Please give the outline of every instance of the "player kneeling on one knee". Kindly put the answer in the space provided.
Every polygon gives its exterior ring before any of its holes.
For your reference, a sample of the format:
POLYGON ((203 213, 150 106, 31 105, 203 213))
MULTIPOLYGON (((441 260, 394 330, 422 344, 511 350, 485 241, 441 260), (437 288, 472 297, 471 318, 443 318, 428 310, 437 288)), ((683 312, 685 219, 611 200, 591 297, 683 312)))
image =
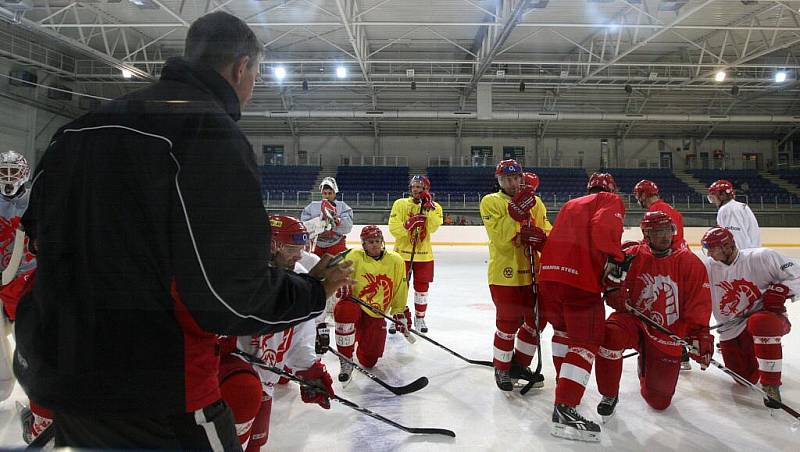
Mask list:
POLYGON ((711 311, 711 299, 706 271, 702 261, 686 247, 673 247, 677 228, 670 216, 663 212, 655 211, 645 214, 640 224, 644 239, 642 243, 628 247, 624 252, 633 257, 627 276, 620 286, 607 286, 604 294, 607 304, 616 310, 606 321, 604 339, 599 351, 596 366, 596 378, 599 390, 603 398, 597 409, 601 416, 611 416, 617 403, 622 369, 622 356, 625 349, 636 349, 639 353, 638 362, 641 395, 651 407, 661 411, 670 405, 678 378, 682 348, 667 336, 626 311, 629 305, 681 337, 687 337, 699 347, 700 352, 691 356, 705 368, 713 352, 713 338, 707 329, 711 311))
MULTIPOLYGON (((713 313, 716 321, 725 324, 718 329, 721 350, 725 366, 754 383, 760 380, 762 387, 773 400, 780 401, 780 393, 782 362, 781 337, 789 333, 791 325, 786 315, 785 301, 800 292, 800 271, 793 261, 768 248, 738 249, 731 230, 716 226, 709 229, 702 238, 703 248, 708 257, 705 262, 711 284, 713 313)), ((765 398, 765 405, 771 408, 778 408, 779 404, 765 398)))
MULTIPOLYGON (((351 359, 355 350, 357 359, 364 367, 371 368, 383 354, 386 337, 386 325, 383 318, 350 300, 354 296, 384 312, 389 313, 399 320, 398 330, 403 333, 405 328, 411 328, 411 315, 406 305, 407 287, 405 276, 405 265, 403 259, 399 254, 385 249, 383 234, 376 225, 368 225, 361 230, 362 249, 353 249, 346 258, 352 262, 354 285, 341 288, 337 293, 339 299, 334 309, 334 317, 336 324, 336 341, 338 352, 351 359)), ((338 379, 342 382, 349 382, 352 366, 347 361, 341 360, 342 368, 338 379)))
MULTIPOLYGON (((267 364, 280 369, 291 368, 297 377, 323 388, 325 392, 302 385, 300 389, 302 402, 318 404, 325 409, 330 408, 329 395, 334 395, 332 379, 315 353, 324 353, 327 343, 319 333, 325 330, 322 313, 319 317, 306 321, 277 333, 254 336, 227 336, 220 338, 221 355, 219 377, 222 396, 233 412, 237 433, 244 449, 249 452, 255 452, 267 443, 274 386, 279 381, 279 375, 268 370, 254 367, 231 353, 237 348, 259 358, 267 364)), ((272 232, 271 265, 297 273, 307 273, 307 269, 299 262, 306 256, 304 249, 308 241, 308 232, 303 223, 293 217, 282 215, 270 215, 270 223, 272 232)))

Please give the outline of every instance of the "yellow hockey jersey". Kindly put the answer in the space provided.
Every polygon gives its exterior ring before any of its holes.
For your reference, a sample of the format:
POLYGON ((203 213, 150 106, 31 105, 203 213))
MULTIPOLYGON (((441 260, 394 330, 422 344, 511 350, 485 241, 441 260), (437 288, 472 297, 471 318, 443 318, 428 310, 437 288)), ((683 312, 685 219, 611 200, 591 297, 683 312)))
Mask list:
MULTIPOLYGON (((395 237, 395 244, 394 251, 400 254, 405 261, 409 261, 411 256, 412 247, 410 231, 406 230, 404 225, 407 219, 412 216, 420 213, 421 205, 415 203, 413 197, 410 197, 397 199, 393 204, 388 223, 390 233, 395 237)), ((442 208, 438 203, 434 202, 434 210, 426 211, 426 236, 416 244, 414 256, 414 262, 428 262, 433 260, 431 241, 431 235, 443 224, 443 212, 442 208)))
MULTIPOLYGON (((480 205, 481 216, 489 238, 489 248, 488 279, 489 285, 516 286, 524 286, 532 283, 530 259, 527 253, 527 247, 520 246, 514 240, 520 229, 520 223, 511 218, 507 210, 511 197, 501 191, 483 196, 480 205)), ((534 225, 539 227, 549 234, 552 226, 547 218, 547 210, 541 199, 536 195, 537 202, 531 210, 531 215, 534 225)))
MULTIPOLYGON (((369 257, 363 249, 354 249, 348 254, 347 259, 353 262, 353 277, 355 281, 352 290, 354 296, 390 315, 402 313, 406 307, 407 293, 408 289, 406 281, 405 263, 400 255, 387 249, 380 260, 369 257)), ((376 318, 381 317, 362 306, 362 310, 367 314, 376 318)))

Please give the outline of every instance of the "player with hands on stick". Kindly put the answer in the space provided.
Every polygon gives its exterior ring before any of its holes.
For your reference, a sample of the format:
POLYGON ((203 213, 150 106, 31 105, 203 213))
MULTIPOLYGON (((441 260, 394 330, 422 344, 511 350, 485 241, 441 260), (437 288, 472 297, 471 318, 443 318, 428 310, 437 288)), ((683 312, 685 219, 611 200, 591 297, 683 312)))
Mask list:
POLYGON ((309 231, 311 241, 315 243, 312 251, 320 257, 326 254, 334 255, 346 250, 346 236, 353 228, 353 210, 344 202, 336 199, 339 192, 338 185, 334 177, 325 177, 320 184, 321 201, 313 201, 303 209, 300 218, 304 223, 309 231))
MULTIPOLYGON (((487 271, 489 288, 496 311, 495 323, 496 329, 493 342, 495 377, 495 383, 501 391, 512 391, 518 373, 533 375, 528 368, 537 349, 539 338, 537 334, 536 306, 534 297, 532 267, 529 246, 539 249, 544 242, 546 234, 551 229, 544 206, 534 194, 534 186, 524 185, 523 168, 514 160, 503 160, 496 166, 495 174, 499 187, 498 191, 484 196, 480 203, 480 211, 489 239, 489 263, 487 271)), ((537 386, 541 387, 541 381, 537 381, 537 386)))
MULTIPOLYGON (((725 365, 752 383, 760 382, 764 391, 775 401, 781 401, 780 391, 782 364, 782 337, 790 332, 791 326, 785 312, 785 301, 800 292, 800 272, 795 262, 768 248, 739 249, 732 230, 715 225, 705 233, 701 242, 707 257, 705 261, 711 285, 713 313, 716 321, 720 323, 738 319, 718 329, 720 347, 725 365)), ((773 400, 765 399, 765 406, 772 408, 780 408, 773 400)))
MULTIPOLYGON (((409 182, 409 197, 398 199, 393 203, 388 223, 389 231, 395 239, 394 251, 404 259, 406 267, 406 283, 410 285, 413 279, 414 297, 414 324, 421 333, 429 332, 426 317, 429 301, 429 287, 434 277, 434 260, 431 237, 443 223, 443 208, 431 198, 431 180, 425 175, 414 175, 409 182)), ((389 324, 389 333, 394 335, 395 329, 394 324, 389 324)))
POLYGON ((626 276, 615 290, 606 289, 605 296, 607 304, 616 310, 606 319, 603 342, 597 355, 596 380, 602 399, 597 408, 598 413, 605 418, 612 416, 619 399, 619 388, 622 371, 622 358, 625 350, 632 348, 639 352, 638 369, 641 396, 653 409, 664 410, 670 405, 679 376, 682 347, 661 332, 644 323, 628 311, 627 306, 632 306, 657 322, 681 336, 688 336, 688 342, 696 344, 700 352, 691 356, 705 368, 713 352, 713 338, 708 332, 707 327, 711 312, 711 302, 707 276, 702 261, 686 247, 673 247, 674 224, 670 216, 660 211, 646 212, 640 225, 644 238, 643 243, 628 248, 626 252, 633 256, 626 276))
MULTIPOLYGON (((393 251, 386 250, 382 231, 375 225, 367 225, 361 231, 362 249, 353 249, 346 259, 352 263, 354 273, 352 287, 344 288, 340 291, 341 296, 334 309, 334 316, 336 324, 336 343, 338 352, 350 359, 355 355, 362 366, 372 368, 383 354, 386 337, 386 327, 384 318, 351 301, 346 301, 352 294, 384 313, 389 312, 394 316, 403 315, 410 319, 410 313, 406 307, 407 287, 405 280, 405 267, 402 257, 393 251)), ((352 364, 340 358, 341 370, 337 380, 343 383, 349 383, 353 369, 352 364)))
MULTIPOLYGON (((274 388, 278 381, 279 375, 261 369, 254 369, 247 363, 235 357, 234 351, 238 349, 255 356, 272 366, 295 369, 294 374, 299 378, 326 389, 328 394, 333 394, 332 379, 317 355, 324 352, 327 346, 326 333, 327 325, 321 321, 323 314, 315 319, 309 320, 276 333, 253 336, 225 336, 220 339, 221 354, 219 375, 220 387, 224 399, 233 412, 237 431, 243 449, 250 452, 258 451, 268 440, 270 417, 274 388)), ((309 239, 308 231, 300 220, 286 215, 270 215, 270 224, 272 233, 271 254, 271 265, 297 273, 307 272, 300 262, 309 239)), ((315 390, 313 386, 300 386, 302 402, 317 404, 326 409, 330 408, 330 402, 325 392, 315 390)))

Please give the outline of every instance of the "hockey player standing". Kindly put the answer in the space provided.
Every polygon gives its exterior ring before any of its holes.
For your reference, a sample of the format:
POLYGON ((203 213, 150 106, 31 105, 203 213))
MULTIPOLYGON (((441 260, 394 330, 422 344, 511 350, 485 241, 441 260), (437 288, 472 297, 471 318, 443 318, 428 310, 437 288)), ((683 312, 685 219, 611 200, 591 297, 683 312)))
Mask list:
POLYGON ((346 250, 346 236, 353 228, 353 210, 344 202, 335 199, 339 191, 336 180, 332 177, 325 177, 319 187, 323 200, 311 202, 302 212, 300 219, 304 222, 312 238, 316 240, 313 252, 319 256, 326 254, 334 255, 346 250))
MULTIPOLYGON (((416 175, 411 178, 409 184, 410 196, 396 200, 393 204, 388 222, 389 230, 395 239, 394 251, 400 254, 405 261, 409 278, 413 278, 415 315, 414 324, 419 331, 425 333, 428 329, 425 319, 428 301, 429 284, 433 282, 434 272, 434 259, 431 242, 431 236, 443 224, 443 214, 442 207, 432 199, 430 192, 431 182, 426 176, 416 175)), ((392 324, 388 332, 394 333, 392 324)))
POLYGON ((602 417, 611 416, 618 401, 620 379, 622 374, 622 358, 624 350, 632 348, 639 352, 638 371, 641 395, 652 408, 662 411, 669 406, 678 380, 682 347, 626 310, 626 303, 681 337, 687 337, 688 342, 697 344, 701 354, 691 356, 705 368, 713 352, 713 338, 707 329, 711 311, 711 298, 705 266, 701 260, 686 247, 673 248, 676 232, 675 224, 665 212, 646 212, 640 224, 644 239, 643 243, 625 250, 634 257, 625 281, 618 290, 606 291, 606 303, 616 310, 606 321, 604 338, 598 354, 596 366, 596 379, 599 391, 603 397, 596 410, 602 417))
POLYGON ((681 247, 686 247, 684 236, 684 226, 682 214, 659 196, 659 188, 654 182, 645 179, 640 181, 634 186, 633 193, 638 203, 642 208, 647 209, 647 212, 663 212, 670 217, 675 228, 676 232, 673 238, 673 248, 677 249, 681 247))
POLYGON ((748 205, 735 200, 735 191, 732 183, 726 180, 717 180, 708 187, 707 199, 718 207, 718 211, 716 220, 717 224, 731 231, 735 240, 737 248, 741 250, 761 246, 760 228, 754 214, 748 205))
MULTIPOLYGON (((732 230, 716 226, 709 229, 702 238, 702 245, 708 257, 705 262, 711 286, 713 312, 717 323, 727 322, 718 329, 721 350, 725 366, 754 383, 760 380, 763 389, 774 399, 780 401, 782 351, 781 338, 790 332, 791 325, 786 315, 785 300, 800 294, 800 270, 793 261, 768 248, 738 249, 732 230)), ((764 404, 771 408, 780 408, 766 398, 764 404)))
POLYGON ((593 173, 587 185, 588 195, 568 201, 560 210, 542 253, 540 276, 540 297, 545 318, 554 328, 552 350, 557 379, 551 434, 556 436, 587 441, 599 441, 600 427, 579 414, 576 409, 581 400, 590 376, 594 359, 603 339, 605 311, 601 294, 609 285, 618 284, 623 277, 624 256, 620 243, 623 230, 624 204, 616 192, 616 184, 612 176, 606 173, 593 173))
POLYGON ((522 168, 515 160, 503 160, 497 165, 495 175, 501 190, 483 197, 480 204, 480 212, 489 240, 488 282, 492 299, 496 309, 496 331, 494 337, 494 355, 495 381, 500 391, 513 391, 513 381, 518 371, 517 367, 525 368, 529 366, 536 350, 539 339, 536 333, 535 304, 530 249, 540 252, 546 240, 546 234, 551 228, 546 218, 546 211, 541 201, 535 194, 535 187, 524 184, 522 168))
MULTIPOLYGON (((406 328, 411 328, 411 317, 406 305, 408 287, 405 278, 405 266, 402 257, 397 253, 385 249, 383 234, 376 225, 368 225, 363 228, 360 234, 363 249, 352 250, 346 259, 352 262, 354 285, 341 288, 337 293, 339 300, 334 307, 334 313, 337 350, 348 358, 352 358, 354 351, 361 365, 367 368, 372 368, 383 354, 386 337, 386 324, 384 318, 348 299, 353 295, 381 311, 390 314, 402 324, 396 328, 403 334, 406 328)), ((353 368, 351 363, 340 359, 342 369, 337 379, 343 383, 349 382, 353 368)))
MULTIPOLYGON (((331 377, 315 352, 318 321, 308 320, 280 332, 257 336, 225 337, 221 338, 220 389, 224 400, 233 411, 237 432, 245 452, 257 452, 267 443, 274 387, 279 378, 278 374, 254 366, 229 353, 237 348, 259 358, 267 364, 280 369, 286 366, 292 368, 296 376, 324 387, 329 394, 334 394, 331 377)), ((307 273, 307 269, 300 264, 302 253, 309 239, 308 232, 302 222, 295 218, 283 215, 271 215, 270 220, 272 235, 272 265, 297 273, 307 273)), ((307 403, 316 403, 326 409, 330 408, 329 398, 324 394, 301 385, 301 399, 307 403)))

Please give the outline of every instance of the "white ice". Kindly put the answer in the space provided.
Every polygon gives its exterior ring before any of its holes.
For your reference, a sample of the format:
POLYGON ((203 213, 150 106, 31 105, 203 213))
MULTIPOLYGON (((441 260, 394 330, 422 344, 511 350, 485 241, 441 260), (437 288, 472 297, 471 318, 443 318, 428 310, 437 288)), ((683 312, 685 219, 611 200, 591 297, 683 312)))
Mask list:
MULTIPOLYGON (((446 428, 455 431, 457 438, 411 435, 334 402, 329 411, 300 401, 298 388, 292 383, 278 388, 273 407, 268 449, 272 451, 386 451, 390 450, 419 451, 613 450, 654 451, 669 450, 729 450, 752 451, 800 450, 800 432, 792 431, 793 418, 780 410, 770 413, 757 393, 736 384, 716 367, 702 372, 695 362, 691 371, 681 373, 671 407, 661 413, 650 408, 640 397, 635 358, 625 359, 620 397, 615 416, 603 428, 600 445, 559 439, 550 435, 554 390, 554 372, 550 351, 551 327, 543 333, 543 369, 545 387, 520 396, 518 389, 509 395, 496 389, 491 368, 471 365, 422 340, 411 346, 399 335, 389 335, 384 355, 372 371, 392 384, 403 385, 423 375, 429 377, 430 385, 418 392, 396 397, 354 370, 354 381, 345 389, 335 382, 337 394, 406 426, 446 428)), ((430 337, 470 359, 491 360, 494 325, 494 310, 486 282, 487 249, 482 246, 436 247, 436 274, 430 292, 427 320, 430 337)), ((800 411, 800 334, 793 332, 784 337, 783 378, 782 394, 784 403, 800 411)), ((10 399, 0 404, 0 447, 22 447, 19 421, 14 408, 14 400, 25 400, 18 386, 10 399)), ((599 422, 595 409, 600 399, 593 376, 579 409, 586 417, 599 422)), ((339 369, 338 359, 329 353, 324 360, 335 381, 339 369)), ((788 305, 790 319, 800 326, 800 302, 788 305)), ((778 252, 800 258, 800 248, 780 248, 778 252)))

